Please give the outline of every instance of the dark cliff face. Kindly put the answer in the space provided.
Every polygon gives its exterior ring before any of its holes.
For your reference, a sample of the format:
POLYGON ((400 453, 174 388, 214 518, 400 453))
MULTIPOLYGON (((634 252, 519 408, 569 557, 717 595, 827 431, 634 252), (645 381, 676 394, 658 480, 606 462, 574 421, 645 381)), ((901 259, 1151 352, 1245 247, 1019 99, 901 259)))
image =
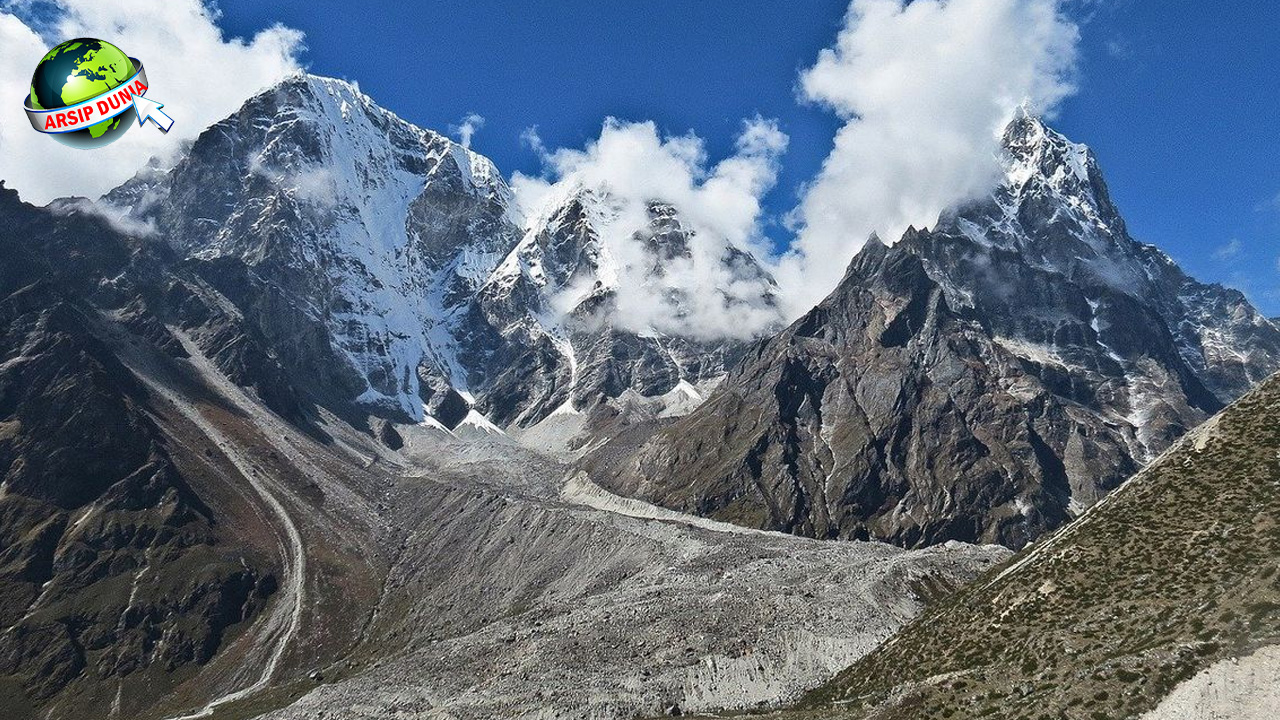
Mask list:
MULTIPOLYGON (((915 249, 948 290, 954 305, 971 307, 986 320, 994 334, 1046 350, 1075 374, 1095 373, 1123 380, 1118 388, 1131 413, 1177 415, 1181 409, 1166 406, 1180 395, 1194 409, 1213 413, 1280 368, 1280 332, 1237 291, 1194 281, 1159 249, 1133 240, 1112 201, 1096 159, 1087 147, 1072 143, 1030 116, 1012 122, 1004 137, 1010 172, 992 198, 943 216, 929 240, 915 249), (1148 393, 1171 385, 1173 392, 1148 393)), ((1175 432, 1164 432, 1161 423, 1137 422, 1154 436, 1150 450, 1165 447, 1175 432)))
POLYGON ((163 265, 135 242, 116 234, 105 222, 65 207, 53 212, 25 206, 0 185, 0 254, 7 258, 0 276, 0 627, 0 681, 6 689, 0 707, 6 717, 32 717, 56 701, 65 708, 108 707, 119 691, 122 712, 131 713, 159 699, 154 690, 171 687, 211 660, 269 602, 277 587, 273 546, 248 540, 243 509, 208 493, 208 476, 217 473, 215 455, 180 446, 156 424, 151 396, 120 359, 126 349, 156 358, 177 357, 185 353, 150 306, 163 265))
POLYGON ((838 291, 775 339, 757 348, 702 407, 654 437, 617 477, 617 487, 672 507, 748 525, 826 538, 876 538, 912 547, 953 539, 1020 544, 1069 518, 1071 498, 1096 498, 1137 469, 1127 454, 1125 433, 1087 416, 1081 416, 1025 373, 1018 359, 992 342, 975 316, 953 311, 916 254, 874 244, 858 257, 838 291), (1074 458, 1064 458, 1051 449, 1076 444, 1074 458), (1068 461, 1077 476, 1092 479, 1073 488, 1068 461))
POLYGON ((1160 451, 1280 365, 1280 332, 1234 291, 1194 282, 1157 249, 1132 241, 1111 201, 1092 154, 1026 116, 1012 123, 1005 139, 1009 175, 992 197, 948 213, 933 231, 911 231, 890 249, 873 239, 856 259, 836 291, 814 310, 750 354, 705 404, 622 459, 607 451, 588 463, 607 476, 615 489, 671 507, 748 525, 822 537, 876 538, 911 547, 955 539, 1021 546, 1087 508, 1160 451))

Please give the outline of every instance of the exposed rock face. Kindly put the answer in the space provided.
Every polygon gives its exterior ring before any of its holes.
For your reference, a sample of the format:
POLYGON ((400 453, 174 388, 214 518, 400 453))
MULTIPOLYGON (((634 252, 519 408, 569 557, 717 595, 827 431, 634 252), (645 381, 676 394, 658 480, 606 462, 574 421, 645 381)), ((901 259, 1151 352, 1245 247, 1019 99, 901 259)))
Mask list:
MULTIPOLYGON (((597 233, 608 203, 591 190, 554 200, 526 221, 493 163, 438 134, 402 121, 344 82, 301 74, 248 101, 238 112, 203 133, 183 160, 169 172, 150 167, 106 198, 155 228, 213 289, 225 297, 312 400, 346 417, 371 414, 401 422, 432 418, 452 428, 474 407, 500 426, 531 426, 568 403, 581 409, 631 390, 645 396, 667 394, 682 380, 693 384, 717 380, 725 371, 722 345, 640 327, 624 330, 612 301, 620 268, 597 233)), ((635 228, 636 242, 647 248, 648 277, 659 278, 664 264, 687 255, 690 235, 671 206, 655 204, 649 227, 635 228)), ((773 306, 772 281, 752 256, 725 244, 724 263, 738 275, 754 277, 761 292, 746 296, 726 294, 722 302, 773 306)), ((672 297, 670 311, 676 315, 687 298, 672 297)))
POLYGON ((970 307, 988 323, 995 337, 1024 344, 1018 355, 1038 365, 1061 364, 1077 384, 1084 380, 1093 394, 1122 407, 1138 433, 1139 455, 1148 460, 1199 418, 1187 415, 1181 404, 1210 414, 1280 368, 1280 331, 1237 291, 1200 283, 1184 274, 1167 255, 1130 237, 1110 197, 1095 158, 1086 146, 1073 144, 1032 117, 1021 117, 1008 128, 1004 143, 1010 155, 1008 177, 991 202, 977 203, 945 218, 919 253, 948 291, 948 300, 954 307, 970 307))
POLYGON ((6 717, 28 717, 56 702, 68 708, 106 707, 118 691, 130 698, 121 708, 125 713, 138 709, 139 687, 162 689, 189 675, 185 668, 204 665, 269 602, 277 587, 271 550, 228 535, 219 521, 234 521, 235 513, 225 504, 212 505, 192 489, 191 473, 210 472, 206 459, 176 462, 165 436, 147 412, 148 394, 118 359, 113 338, 126 333, 158 355, 179 355, 182 350, 150 311, 138 287, 120 275, 140 270, 135 251, 100 221, 78 215, 65 216, 20 205, 14 192, 0 189, 0 254, 6 258, 0 277, 0 628, 0 681, 6 689, 0 707, 6 717))
POLYGON ((734 522, 821 537, 870 537, 914 547, 952 539, 994 541, 1017 548, 1087 508, 1174 440, 1280 366, 1280 332, 1236 291, 1196 283, 1159 251, 1131 240, 1110 200, 1093 156, 1030 117, 1020 117, 1007 131, 1008 176, 992 197, 945 216, 933 231, 912 231, 890 249, 870 241, 833 295, 777 337, 753 351, 703 407, 660 432, 627 459, 606 449, 594 466, 613 474, 612 487, 672 507, 734 522))
POLYGON ((1280 378, 1278 374, 1196 430, 1089 513, 964 590, 955 599, 908 626, 902 633, 805 699, 806 717, 876 718, 961 717, 1022 718, 1057 717, 1193 718, 1258 716, 1274 697, 1275 649, 1280 642, 1280 589, 1276 565, 1280 544, 1275 525, 1280 512, 1280 378))
POLYGON ((1199 672, 1196 676, 1182 683, 1163 699, 1158 707, 1142 716, 1140 720, 1203 720, 1209 718, 1230 718, 1234 720, 1267 720, 1280 704, 1280 645, 1270 645, 1243 657, 1234 657, 1220 661, 1199 672))

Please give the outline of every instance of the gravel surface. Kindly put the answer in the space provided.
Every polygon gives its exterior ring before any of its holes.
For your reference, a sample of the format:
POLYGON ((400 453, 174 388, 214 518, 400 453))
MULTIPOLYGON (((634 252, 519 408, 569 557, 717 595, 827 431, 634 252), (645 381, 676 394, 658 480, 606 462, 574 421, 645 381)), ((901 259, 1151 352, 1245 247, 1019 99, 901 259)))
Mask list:
POLYGON ((963 583, 1009 555, 1005 548, 951 545, 914 553, 876 543, 824 542, 715 523, 611 495, 565 465, 499 436, 488 442, 459 439, 429 427, 404 427, 403 473, 385 500, 389 523, 400 540, 365 647, 338 681, 319 684, 293 705, 268 715, 275 720, 311 718, 629 718, 641 715, 752 707, 784 701, 823 681, 873 648, 921 610, 918 588, 963 583))

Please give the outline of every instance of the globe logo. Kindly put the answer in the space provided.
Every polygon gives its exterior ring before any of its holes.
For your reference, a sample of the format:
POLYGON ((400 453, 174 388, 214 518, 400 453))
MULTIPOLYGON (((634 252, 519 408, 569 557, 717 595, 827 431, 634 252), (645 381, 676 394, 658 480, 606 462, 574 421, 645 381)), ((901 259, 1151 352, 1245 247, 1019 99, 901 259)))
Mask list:
POLYGON ((78 38, 58 44, 41 59, 33 75, 29 93, 23 105, 33 128, 68 146, 85 149, 102 147, 114 142, 124 135, 136 120, 141 125, 149 119, 166 133, 174 121, 158 109, 164 105, 144 96, 149 86, 141 61, 128 56, 112 43, 92 38, 78 38))

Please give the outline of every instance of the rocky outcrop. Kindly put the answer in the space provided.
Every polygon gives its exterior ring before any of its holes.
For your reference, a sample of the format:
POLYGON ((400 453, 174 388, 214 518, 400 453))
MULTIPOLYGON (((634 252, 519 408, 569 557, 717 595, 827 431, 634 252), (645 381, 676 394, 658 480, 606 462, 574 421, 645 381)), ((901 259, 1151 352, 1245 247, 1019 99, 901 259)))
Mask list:
POLYGON ((753 350, 722 388, 694 413, 657 434, 616 475, 617 488, 674 508, 741 524, 827 538, 876 538, 912 547, 955 539, 1022 543, 1069 518, 1072 498, 1092 501, 1136 470, 1122 431, 1075 409, 1026 374, 1018 358, 990 339, 976 317, 951 310, 939 285, 929 277, 920 258, 904 248, 874 244, 859 256, 836 293, 774 340, 753 350), (1065 459, 1051 450, 1071 443, 1076 451, 1065 459), (1072 486, 1072 477, 1091 480, 1072 486))

